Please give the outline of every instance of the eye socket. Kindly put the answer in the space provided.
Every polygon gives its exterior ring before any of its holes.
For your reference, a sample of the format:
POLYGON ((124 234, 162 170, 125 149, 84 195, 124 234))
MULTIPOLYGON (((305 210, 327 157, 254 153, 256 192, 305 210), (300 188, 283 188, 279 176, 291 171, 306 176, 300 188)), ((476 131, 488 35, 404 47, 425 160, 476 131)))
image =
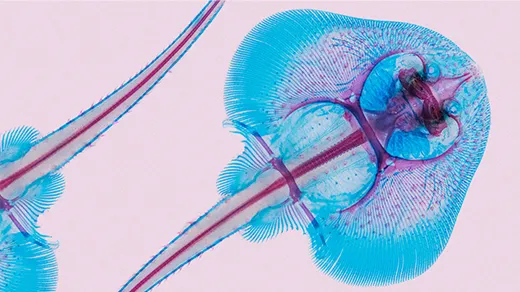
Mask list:
POLYGON ((455 100, 447 100, 444 104, 444 110, 449 114, 456 116, 460 114, 461 110, 461 106, 459 102, 455 100))
POLYGON ((431 62, 426 65, 425 72, 426 76, 426 80, 433 82, 437 81, 440 76, 440 67, 435 63, 434 63, 431 62))

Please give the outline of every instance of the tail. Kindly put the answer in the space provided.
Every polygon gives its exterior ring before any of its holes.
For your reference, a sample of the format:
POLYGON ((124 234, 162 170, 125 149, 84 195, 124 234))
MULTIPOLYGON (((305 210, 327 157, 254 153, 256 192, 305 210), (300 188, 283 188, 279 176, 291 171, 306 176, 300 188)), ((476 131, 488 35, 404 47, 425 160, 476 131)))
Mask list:
POLYGON ((200 12, 175 41, 170 44, 161 54, 135 76, 112 93, 58 129, 38 141, 27 151, 23 157, 9 165, 0 181, 0 189, 5 199, 9 199, 10 190, 16 190, 19 186, 24 186, 50 172, 57 170, 90 145, 143 98, 167 73, 171 67, 175 65, 203 32, 220 10, 225 1, 208 1, 200 12))
POLYGON ((176 238, 167 245, 147 263, 121 288, 120 292, 132 292, 149 291, 169 276, 200 255, 226 238, 238 231, 255 217, 258 213, 266 208, 279 204, 287 199, 288 188, 283 179, 276 171, 272 171, 250 187, 232 196, 227 196, 187 228, 176 238), (268 187, 258 188, 263 185, 268 187))

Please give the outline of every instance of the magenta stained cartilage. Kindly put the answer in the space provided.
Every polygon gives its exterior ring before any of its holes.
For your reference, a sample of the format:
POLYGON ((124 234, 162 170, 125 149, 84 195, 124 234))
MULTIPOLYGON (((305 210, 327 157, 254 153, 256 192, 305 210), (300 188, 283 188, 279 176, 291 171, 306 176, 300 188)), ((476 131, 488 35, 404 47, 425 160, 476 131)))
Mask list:
POLYGON ((54 204, 64 190, 64 180, 59 172, 62 167, 96 140, 133 107, 157 84, 180 59, 203 32, 222 7, 224 1, 209 1, 199 13, 179 36, 147 66, 131 79, 109 95, 78 116, 46 136, 41 138, 39 132, 31 127, 23 126, 7 132, 2 137, 0 148, 0 260, 0 290, 6 292, 35 291, 55 291, 57 281, 57 265, 54 253, 55 243, 48 243, 48 236, 41 235, 37 230, 37 221, 39 216, 54 204))
POLYGON ((320 270, 338 280, 351 285, 368 286, 388 285, 412 279, 425 272, 438 258, 448 241, 467 190, 485 149, 490 125, 490 111, 484 79, 474 61, 451 41, 429 29, 406 23, 366 20, 316 10, 295 10, 277 14, 261 22, 247 35, 233 58, 226 83, 225 107, 229 119, 226 123, 245 138, 245 150, 224 169, 216 183, 223 199, 167 245, 130 279, 121 291, 148 291, 183 266, 227 237, 239 231, 250 241, 264 241, 290 229, 300 230, 309 235, 314 261, 320 270))

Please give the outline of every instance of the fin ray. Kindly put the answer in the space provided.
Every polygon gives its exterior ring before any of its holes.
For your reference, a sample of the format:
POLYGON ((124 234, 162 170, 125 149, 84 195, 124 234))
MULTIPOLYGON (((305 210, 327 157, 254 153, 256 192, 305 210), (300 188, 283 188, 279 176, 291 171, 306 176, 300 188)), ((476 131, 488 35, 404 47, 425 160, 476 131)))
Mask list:
POLYGON ((38 228, 37 223, 38 217, 51 207, 61 195, 64 191, 65 183, 63 175, 60 173, 51 173, 39 179, 30 185, 21 196, 12 202, 11 201, 12 208, 9 210, 11 218, 18 227, 22 233, 27 232, 26 236, 34 240, 38 243, 44 243, 48 237, 40 234, 37 231, 38 228))
POLYGON ((380 178, 376 189, 367 195, 371 198, 347 210, 324 219, 320 222, 325 230, 326 246, 319 244, 317 236, 310 234, 312 251, 315 263, 321 271, 338 280, 348 284, 362 286, 387 285, 411 279, 425 272, 437 259, 447 244, 468 187, 485 148, 485 143, 478 142, 486 139, 489 122, 489 107, 486 103, 468 124, 471 125, 454 150, 442 159, 432 163, 427 163, 411 171, 398 171, 380 178))
POLYGON ((273 238, 280 234, 290 230, 300 230, 304 232, 308 227, 310 223, 308 219, 298 207, 291 201, 286 201, 285 203, 275 206, 267 208, 258 213, 250 222, 245 225, 242 231, 242 236, 247 240, 253 242, 263 242, 273 238))
POLYGON ((241 135, 245 138, 244 143, 245 145, 243 153, 231 161, 221 173, 217 181, 217 187, 219 194, 224 196, 229 195, 233 195, 253 182, 256 177, 264 170, 269 167, 269 162, 271 157, 268 151, 257 138, 257 134, 241 123, 229 120, 224 122, 224 126, 234 127, 234 132, 241 135))
POLYGON ((35 291, 48 292, 55 291, 57 284, 57 265, 54 250, 37 245, 27 240, 20 234, 5 235, 0 244, 0 253, 3 259, 0 263, 0 290, 6 292, 35 291))
POLYGON ((1 139, 0 158, 0 164, 12 162, 24 156, 36 142, 40 135, 39 131, 34 128, 27 126, 21 126, 10 130, 3 134, 1 139))

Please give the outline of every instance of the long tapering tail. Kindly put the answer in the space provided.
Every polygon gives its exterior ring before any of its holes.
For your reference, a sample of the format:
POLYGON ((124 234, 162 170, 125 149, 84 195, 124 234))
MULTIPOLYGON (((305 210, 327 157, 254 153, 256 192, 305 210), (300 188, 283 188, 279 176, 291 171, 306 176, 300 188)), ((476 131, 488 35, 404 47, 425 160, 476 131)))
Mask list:
POLYGON ((7 167, 0 178, 0 190, 4 199, 13 199, 17 194, 14 190, 27 185, 50 172, 57 170, 90 145, 144 97, 165 75, 171 67, 175 65, 202 33, 217 14, 223 5, 224 1, 209 1, 200 12, 175 41, 170 44, 162 53, 136 75, 122 86, 84 112, 61 127, 38 141, 24 156, 7 167))
POLYGON ((234 195, 227 196, 187 228, 177 237, 167 245, 135 274, 122 288, 119 292, 135 292, 148 291, 186 264, 240 229, 247 223, 251 221, 256 214, 268 207, 279 204, 288 198, 289 189, 283 177, 277 171, 271 170, 263 174, 255 184, 234 195))

